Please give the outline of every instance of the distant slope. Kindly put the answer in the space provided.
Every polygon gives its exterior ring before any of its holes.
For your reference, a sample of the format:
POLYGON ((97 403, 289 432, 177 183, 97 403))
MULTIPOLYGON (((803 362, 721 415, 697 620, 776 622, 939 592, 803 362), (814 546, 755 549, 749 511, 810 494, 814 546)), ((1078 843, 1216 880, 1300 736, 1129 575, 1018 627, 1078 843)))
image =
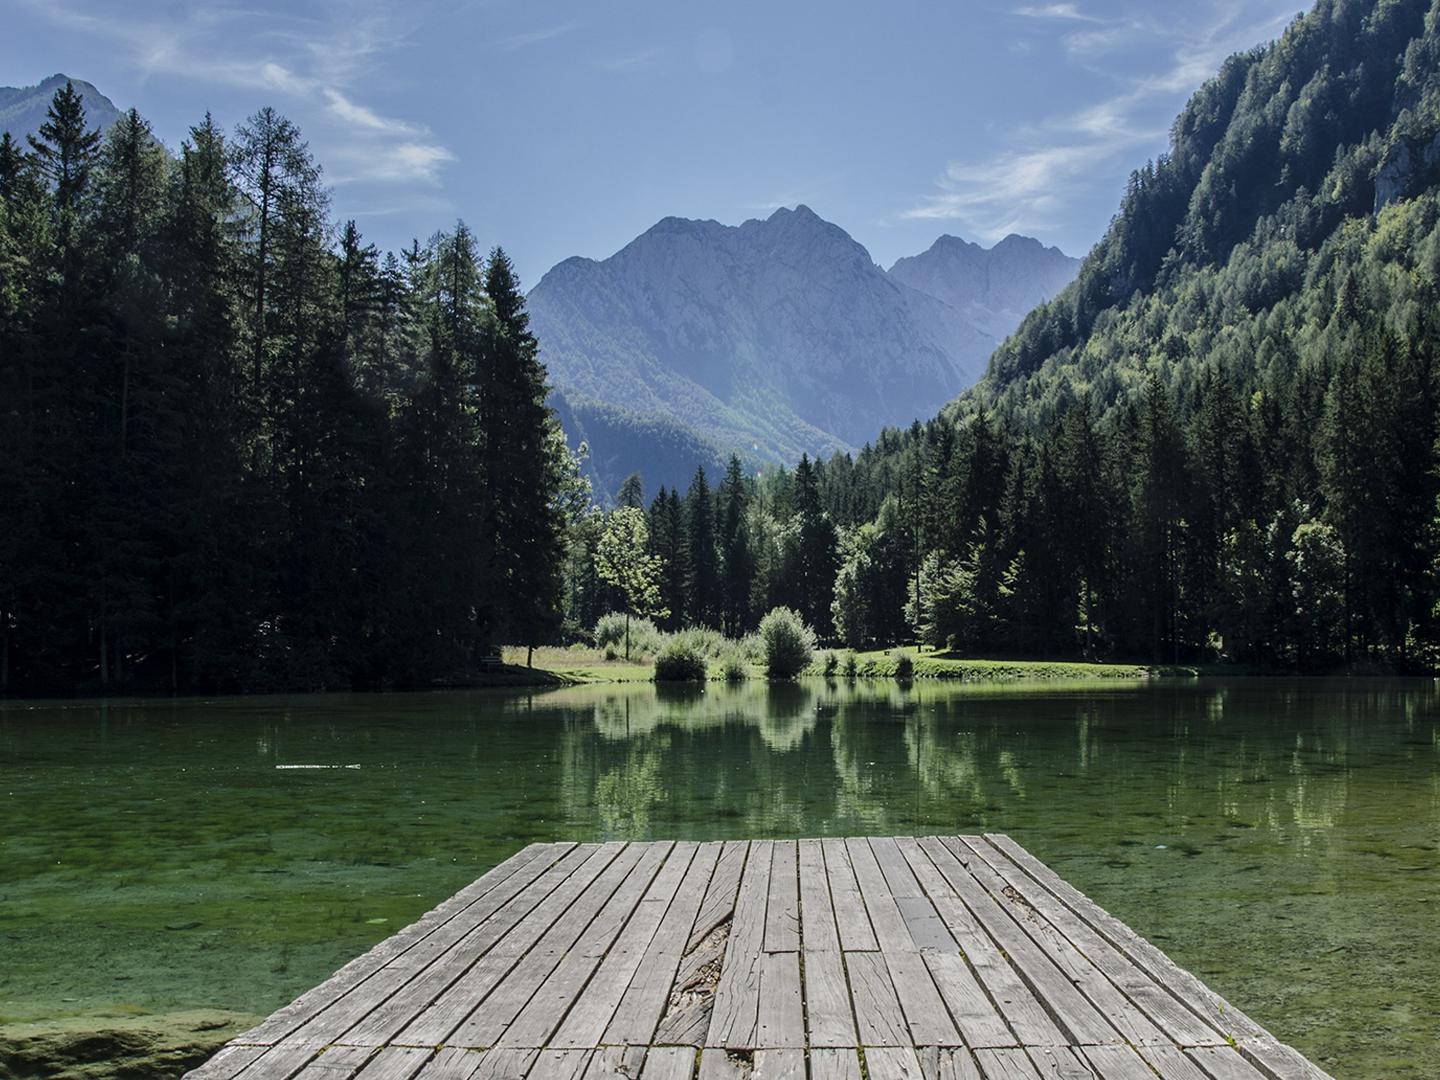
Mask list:
MULTIPOLYGON (((608 406, 612 434, 627 414, 664 419, 693 433, 688 442, 753 462, 793 463, 803 453, 827 455, 864 444, 888 425, 903 425, 928 414, 975 381, 998 338, 1019 319, 1019 297, 1054 293, 1056 251, 1019 238, 996 247, 993 285, 971 305, 965 284, 948 282, 949 264, 930 266, 922 255, 915 276, 927 285, 919 289, 876 266, 866 250, 841 229, 802 206, 737 226, 675 218, 665 219, 603 262, 575 257, 555 266, 528 295, 529 310, 552 381, 571 403, 608 406), (1019 266, 1032 256, 1044 265, 1041 283, 1011 281, 1025 277, 1019 266)), ((591 446, 608 470, 676 471, 650 454, 615 454, 598 439, 591 446)))
POLYGON ((989 249, 954 236, 942 235, 931 248, 921 254, 900 259, 888 270, 891 277, 946 303, 962 315, 967 322, 999 341, 1012 332, 1031 309, 1059 293, 1076 275, 1081 261, 1029 237, 1011 234, 989 249))
POLYGON ((1231 57, 1189 101, 1173 125, 1170 152, 1134 173, 1111 227, 1085 259, 1076 280, 1051 301, 1037 307, 995 352, 985 378, 956 404, 959 409, 999 407, 1040 424, 1086 394, 1103 410, 1135 399, 1152 372, 1186 406, 1208 371, 1219 371, 1245 391, 1263 391, 1293 409, 1314 408, 1358 324, 1408 337, 1424 332, 1426 313, 1433 313, 1440 192, 1440 0, 1390 0, 1367 3, 1322 0, 1273 44, 1231 57))
POLYGON ((68 79, 81 94, 90 126, 106 130, 121 116, 120 110, 92 84, 83 80, 70 78, 63 74, 54 74, 35 86, 23 87, 0 87, 0 131, 7 131, 15 138, 23 141, 25 136, 35 134, 44 122, 49 105, 56 91, 64 86, 68 79))
POLYGON ((573 450, 583 444, 589 449, 584 470, 601 500, 613 494, 632 472, 642 473, 647 493, 651 495, 662 486, 684 490, 701 466, 713 477, 723 471, 728 457, 719 448, 666 414, 640 412, 582 398, 574 399, 557 390, 549 397, 573 450))

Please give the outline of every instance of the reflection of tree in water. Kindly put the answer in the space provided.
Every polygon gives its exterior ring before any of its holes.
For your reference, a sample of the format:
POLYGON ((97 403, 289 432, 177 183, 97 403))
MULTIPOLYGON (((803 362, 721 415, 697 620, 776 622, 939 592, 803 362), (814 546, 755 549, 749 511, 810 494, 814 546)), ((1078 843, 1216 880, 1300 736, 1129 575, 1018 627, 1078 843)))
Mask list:
POLYGON ((1378 744, 1394 747, 1399 727, 1422 733, 1404 752, 1433 759, 1437 690, 1418 685, 1336 688, 1251 682, 1132 686, 1045 687, 1041 692, 918 683, 907 689, 890 682, 822 683, 817 680, 791 684, 746 683, 739 686, 594 688, 542 699, 565 713, 563 781, 567 816, 576 825, 597 820, 607 830, 656 835, 731 836, 970 829, 1053 830, 1055 821, 1091 822, 1078 832, 1097 842, 1188 845, 1185 850, 1251 841, 1262 833, 1287 846, 1329 851, 1336 825, 1353 824, 1375 807, 1355 806, 1353 773, 1374 763, 1378 744))
POLYGON ((608 838, 643 838, 650 835, 651 811, 667 797, 662 778, 661 756, 664 748, 634 746, 629 749, 623 763, 605 770, 596 781, 594 793, 596 808, 604 835, 608 838))

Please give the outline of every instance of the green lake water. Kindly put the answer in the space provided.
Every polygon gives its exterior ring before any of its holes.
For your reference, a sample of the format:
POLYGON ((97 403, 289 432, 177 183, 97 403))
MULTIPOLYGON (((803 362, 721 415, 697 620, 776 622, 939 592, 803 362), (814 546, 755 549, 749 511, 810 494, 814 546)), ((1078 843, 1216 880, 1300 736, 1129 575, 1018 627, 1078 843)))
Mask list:
POLYGON ((713 686, 700 695, 636 684, 536 692, 0 704, 0 1021, 205 1007, 267 1014, 529 842, 548 840, 768 837, 1004 830, 1227 997, 1340 1077, 1440 1077, 1440 689, 1432 682, 1255 680, 987 687, 888 683, 713 686))

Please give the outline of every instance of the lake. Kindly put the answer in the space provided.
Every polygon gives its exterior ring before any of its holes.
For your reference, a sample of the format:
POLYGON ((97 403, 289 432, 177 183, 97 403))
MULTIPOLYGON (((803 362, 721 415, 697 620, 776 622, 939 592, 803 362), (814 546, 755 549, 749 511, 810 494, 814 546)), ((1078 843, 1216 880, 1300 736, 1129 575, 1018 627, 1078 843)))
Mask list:
POLYGON ((342 695, 131 702, 0 703, 0 1022, 106 1012, 165 1011, 200 1006, 267 1014, 526 844, 546 840, 768 837, 1004 830, 1271 1030, 1339 1076, 1440 1077, 1440 688, 1431 680, 1248 680, 977 686, 889 682, 713 685, 702 693, 644 685, 374 696, 342 695))

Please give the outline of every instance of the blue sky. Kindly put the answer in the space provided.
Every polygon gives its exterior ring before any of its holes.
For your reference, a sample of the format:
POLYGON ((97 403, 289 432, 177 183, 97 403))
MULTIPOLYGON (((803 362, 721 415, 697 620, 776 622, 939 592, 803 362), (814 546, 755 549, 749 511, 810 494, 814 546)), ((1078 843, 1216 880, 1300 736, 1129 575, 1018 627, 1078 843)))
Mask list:
POLYGON ((948 232, 988 244, 1015 230, 1081 255, 1105 229, 1130 169, 1164 149, 1169 123, 1189 93, 1230 53, 1274 38, 1300 9, 1298 0, 1087 0, 1073 2, 753 2, 497 0, 319 0, 188 3, 183 0, 4 0, 0 7, 0 84, 29 85, 56 71, 91 80, 120 106, 136 105, 172 147, 208 108, 228 128, 263 104, 272 104, 302 127, 332 186, 336 217, 353 217, 381 247, 399 247, 463 217, 487 245, 499 241, 513 254, 526 285, 569 254, 605 257, 666 214, 738 222, 801 202, 848 230, 885 266, 948 232))

